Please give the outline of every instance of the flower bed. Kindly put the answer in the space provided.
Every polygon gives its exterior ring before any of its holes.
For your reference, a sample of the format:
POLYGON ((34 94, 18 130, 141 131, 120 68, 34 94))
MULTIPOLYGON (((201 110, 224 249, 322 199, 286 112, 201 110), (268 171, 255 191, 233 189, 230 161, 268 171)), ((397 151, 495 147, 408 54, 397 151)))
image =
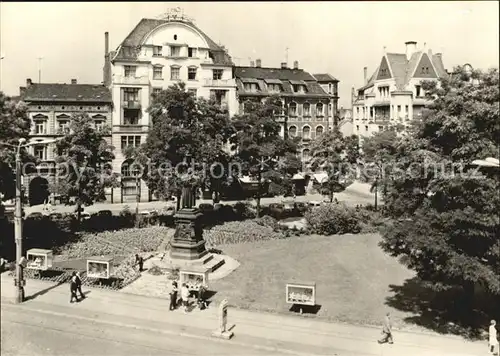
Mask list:
POLYGON ((263 220, 261 219, 230 222, 215 226, 204 232, 204 238, 209 246, 217 246, 223 244, 232 244, 268 240, 283 239, 288 237, 279 227, 268 226, 272 224, 268 221, 273 218, 267 217, 263 220))
POLYGON ((155 251, 160 245, 168 232, 169 228, 156 226, 156 227, 143 228, 139 229, 136 228, 116 231, 110 231, 94 234, 81 234, 79 241, 63 246, 59 252, 59 258, 63 259, 77 259, 100 255, 123 255, 123 253, 134 253, 155 251))

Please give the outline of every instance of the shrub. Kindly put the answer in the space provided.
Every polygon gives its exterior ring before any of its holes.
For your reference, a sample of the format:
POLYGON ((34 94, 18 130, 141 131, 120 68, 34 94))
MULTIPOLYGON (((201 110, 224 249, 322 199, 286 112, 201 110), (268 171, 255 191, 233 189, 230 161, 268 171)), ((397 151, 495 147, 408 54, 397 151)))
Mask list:
POLYGON ((237 202, 233 207, 236 219, 238 220, 242 220, 251 219, 255 218, 256 214, 255 210, 251 203, 247 202, 237 202))
POLYGON ((327 235, 353 233, 359 233, 361 228, 356 210, 348 207, 344 204, 325 204, 310 210, 305 214, 306 222, 312 233, 323 235, 327 235))

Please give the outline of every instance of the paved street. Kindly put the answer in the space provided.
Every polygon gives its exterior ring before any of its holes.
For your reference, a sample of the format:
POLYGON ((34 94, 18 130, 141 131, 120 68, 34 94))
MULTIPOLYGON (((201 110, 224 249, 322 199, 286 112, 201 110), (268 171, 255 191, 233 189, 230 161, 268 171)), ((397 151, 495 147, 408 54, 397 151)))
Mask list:
POLYGON ((230 325, 234 324, 235 337, 230 342, 211 338, 211 333, 218 325, 217 308, 212 307, 204 311, 195 310, 187 314, 178 311, 169 312, 167 298, 153 298, 97 289, 88 289, 88 298, 78 304, 69 304, 69 289, 67 284, 59 286, 47 282, 31 280, 27 281, 26 295, 34 297, 18 306, 9 304, 14 294, 13 280, 4 273, 2 277, 2 354, 12 355, 79 354, 142 355, 148 354, 175 355, 189 354, 273 355, 287 354, 298 355, 376 356, 476 356, 485 355, 487 350, 484 342, 469 342, 457 337, 395 331, 395 345, 377 345, 376 340, 380 335, 380 329, 374 328, 326 322, 315 319, 255 312, 230 308, 228 319, 230 325), (75 350, 69 349, 67 345, 72 340, 75 350))
MULTIPOLYGON (((267 349, 250 348, 230 342, 206 339, 200 339, 172 334, 166 334, 159 331, 155 332, 139 328, 131 328, 104 323, 98 318, 91 320, 79 319, 64 315, 54 315, 21 306, 2 304, 1 311, 1 354, 5 356, 24 355, 109 355, 225 355, 269 355, 271 350, 267 349)), ((273 350, 274 355, 284 355, 277 350, 273 350)))

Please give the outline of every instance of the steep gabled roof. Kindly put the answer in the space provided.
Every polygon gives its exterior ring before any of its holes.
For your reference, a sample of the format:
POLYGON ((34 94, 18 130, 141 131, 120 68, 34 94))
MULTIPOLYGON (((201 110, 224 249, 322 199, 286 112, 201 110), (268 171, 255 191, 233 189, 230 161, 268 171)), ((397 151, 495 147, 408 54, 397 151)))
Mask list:
MULTIPOLYGON (((414 75, 416 68, 420 62, 424 53, 428 56, 436 72, 437 78, 443 78, 447 76, 447 73, 443 63, 441 54, 432 55, 430 51, 428 52, 418 51, 413 53, 408 61, 405 54, 399 53, 388 53, 384 55, 387 59, 393 79, 394 79, 398 90, 404 90, 414 75)), ((363 90, 371 86, 375 83, 380 67, 378 66, 366 84, 357 90, 363 90)))
POLYGON ((227 53, 224 48, 218 45, 209 37, 195 25, 192 22, 179 20, 169 20, 151 19, 143 18, 129 34, 117 49, 115 56, 111 57, 112 60, 127 59, 136 59, 139 53, 142 42, 148 34, 158 27, 167 23, 182 23, 188 25, 198 32, 205 39, 212 54, 215 64, 224 64, 231 65, 233 64, 231 58, 227 53))
POLYGON ((27 87, 22 99, 25 101, 60 101, 83 102, 93 102, 112 103, 112 98, 111 93, 109 89, 102 85, 84 84, 59 84, 39 83, 35 83, 27 87))
POLYGON ((338 82, 340 81, 331 75, 332 74, 326 73, 322 73, 318 74, 313 74, 314 78, 315 77, 318 82, 338 82))

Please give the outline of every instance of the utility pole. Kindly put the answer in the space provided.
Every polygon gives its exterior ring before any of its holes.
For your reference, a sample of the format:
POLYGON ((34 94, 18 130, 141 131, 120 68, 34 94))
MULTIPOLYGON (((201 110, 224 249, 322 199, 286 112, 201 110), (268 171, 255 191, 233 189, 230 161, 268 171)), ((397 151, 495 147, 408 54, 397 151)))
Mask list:
POLYGON ((39 57, 37 58, 39 63, 38 74, 38 83, 41 83, 41 63, 43 59, 43 57, 39 57))
POLYGON ((21 260, 23 256, 22 245, 22 205, 21 162, 21 156, 20 151, 22 146, 26 141, 27 139, 21 138, 17 147, 16 154, 16 189, 15 212, 15 233, 16 255, 16 273, 15 284, 17 288, 16 302, 21 304, 24 300, 24 284, 23 267, 21 264, 21 260))

